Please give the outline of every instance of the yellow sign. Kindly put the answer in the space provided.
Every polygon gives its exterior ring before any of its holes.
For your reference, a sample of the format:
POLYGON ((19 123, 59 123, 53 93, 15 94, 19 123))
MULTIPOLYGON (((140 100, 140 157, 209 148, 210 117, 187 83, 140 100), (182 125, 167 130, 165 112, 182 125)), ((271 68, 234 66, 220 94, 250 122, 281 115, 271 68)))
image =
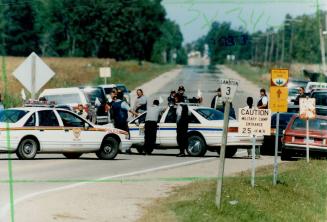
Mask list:
POLYGON ((286 87, 282 87, 272 86, 270 87, 270 91, 269 108, 270 108, 272 112, 287 112, 288 106, 288 88, 286 87))
POLYGON ((271 86, 274 86, 283 87, 287 85, 289 76, 289 70, 287 69, 272 69, 271 72, 271 86))

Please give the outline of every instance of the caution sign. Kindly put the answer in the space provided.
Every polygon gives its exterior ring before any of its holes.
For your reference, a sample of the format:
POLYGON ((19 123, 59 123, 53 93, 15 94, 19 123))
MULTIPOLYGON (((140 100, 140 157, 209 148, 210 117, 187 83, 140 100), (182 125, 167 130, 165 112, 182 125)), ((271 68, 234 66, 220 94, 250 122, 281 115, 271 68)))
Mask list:
POLYGON ((271 86, 286 87, 287 83, 288 83, 289 71, 288 69, 272 69, 271 72, 271 86))
POLYGON ((238 133, 242 136, 253 136, 253 135, 257 136, 270 135, 271 133, 271 113, 270 109, 254 109, 240 108, 239 111, 239 131, 238 133))
POLYGON ((316 103, 315 98, 300 98, 299 102, 300 110, 300 118, 303 119, 315 119, 316 117, 316 109, 315 105, 316 103))
POLYGON ((239 85, 239 81, 238 80, 228 79, 220 79, 218 82, 219 86, 221 89, 222 99, 223 101, 227 101, 232 102, 233 99, 239 85))
POLYGON ((270 88, 270 92, 269 96, 270 96, 269 102, 269 107, 272 111, 273 112, 287 112, 288 108, 288 88, 286 87, 281 87, 271 86, 270 88))

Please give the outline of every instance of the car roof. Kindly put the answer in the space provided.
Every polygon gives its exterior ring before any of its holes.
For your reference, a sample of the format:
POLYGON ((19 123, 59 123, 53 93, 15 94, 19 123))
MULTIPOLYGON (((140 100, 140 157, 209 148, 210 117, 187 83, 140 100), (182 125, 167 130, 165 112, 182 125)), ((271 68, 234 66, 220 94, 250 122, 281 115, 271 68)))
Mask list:
POLYGON ((32 112, 46 110, 55 110, 53 109, 57 110, 68 111, 70 110, 65 109, 50 107, 17 107, 13 108, 5 109, 7 110, 19 110, 32 112))
POLYGON ((106 88, 113 88, 117 86, 116 84, 101 84, 103 85, 99 85, 99 87, 106 88))
MULTIPOLYGON (((323 116, 323 115, 316 115, 316 118, 315 119, 323 119, 323 120, 327 120, 327 116, 323 116)), ((293 118, 298 118, 299 117, 299 114, 295 114, 293 117, 293 118)), ((314 119, 313 120, 314 120, 314 119)))
POLYGON ((40 95, 46 94, 49 95, 66 94, 69 93, 78 93, 82 91, 77 87, 70 87, 68 88, 52 88, 43 90, 43 91, 40 95))

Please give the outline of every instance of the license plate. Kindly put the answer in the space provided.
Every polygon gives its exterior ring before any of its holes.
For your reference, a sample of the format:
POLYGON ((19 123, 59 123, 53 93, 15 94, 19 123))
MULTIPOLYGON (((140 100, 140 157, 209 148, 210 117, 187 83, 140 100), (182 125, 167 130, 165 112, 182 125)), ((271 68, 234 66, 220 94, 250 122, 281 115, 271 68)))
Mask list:
MULTIPOLYGON (((310 139, 309 138, 308 143, 314 143, 314 140, 310 139)), ((305 138, 304 142, 306 143, 307 141, 305 138)))

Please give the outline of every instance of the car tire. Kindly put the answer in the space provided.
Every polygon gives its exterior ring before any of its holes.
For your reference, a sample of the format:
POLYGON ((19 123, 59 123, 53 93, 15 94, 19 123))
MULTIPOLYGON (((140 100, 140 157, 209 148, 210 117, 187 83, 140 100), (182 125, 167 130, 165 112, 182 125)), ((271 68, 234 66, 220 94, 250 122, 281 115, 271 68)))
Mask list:
POLYGON ((83 153, 63 153, 64 156, 68 159, 77 159, 81 157, 83 153))
POLYGON ((109 160, 114 159, 117 155, 119 151, 119 143, 116 139, 112 137, 107 137, 109 138, 104 139, 100 148, 96 153, 97 157, 100 159, 105 160, 109 160))
POLYGON ((290 151, 287 150, 282 148, 281 155, 281 160, 283 161, 287 161, 292 160, 292 156, 290 151))
POLYGON ((192 135, 188 137, 188 146, 186 151, 190 156, 197 157, 204 156, 207 150, 206 145, 202 137, 196 135, 192 135))
MULTIPOLYGON (((237 147, 228 147, 227 145, 225 153, 225 157, 230 158, 232 158, 237 152, 237 147)), ((222 148, 218 147, 217 150, 218 155, 220 155, 220 149, 222 148)))
POLYGON ((32 138, 24 138, 20 143, 16 152, 17 157, 22 160, 30 160, 35 158, 38 148, 38 144, 36 140, 32 138))

